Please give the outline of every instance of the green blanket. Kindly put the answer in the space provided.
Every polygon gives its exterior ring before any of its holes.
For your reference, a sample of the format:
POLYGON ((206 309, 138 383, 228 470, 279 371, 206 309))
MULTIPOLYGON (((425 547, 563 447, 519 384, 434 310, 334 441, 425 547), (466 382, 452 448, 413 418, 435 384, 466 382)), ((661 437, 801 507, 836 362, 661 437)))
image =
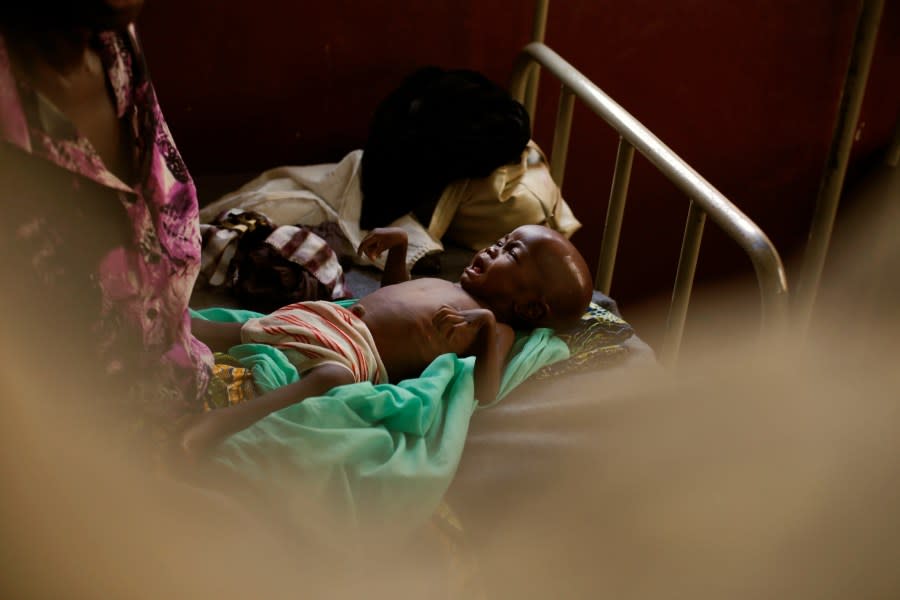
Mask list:
MULTIPOLYGON (((388 528, 394 536, 424 524, 439 504, 459 464, 470 419, 476 407, 473 379, 474 359, 447 354, 436 359, 419 377, 394 384, 356 383, 335 388, 323 396, 308 399, 273 414, 228 439, 217 451, 214 461, 240 484, 241 491, 286 518, 291 524, 331 533, 388 528)), ((501 383, 500 399, 542 366, 568 357, 568 347, 548 329, 539 329, 517 338, 501 383)), ((252 371, 257 387, 265 391, 297 380, 297 371, 275 347, 245 343, 228 351, 252 371)), ((242 322, 259 314, 229 309, 206 309, 191 316, 213 320, 242 322)))

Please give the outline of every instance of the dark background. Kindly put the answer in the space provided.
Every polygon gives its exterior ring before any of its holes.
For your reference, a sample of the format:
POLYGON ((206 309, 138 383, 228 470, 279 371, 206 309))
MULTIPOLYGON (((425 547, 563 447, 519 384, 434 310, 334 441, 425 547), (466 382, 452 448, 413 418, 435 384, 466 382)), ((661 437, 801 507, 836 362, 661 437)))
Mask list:
MULTIPOLYGON (((160 101, 177 143, 197 181, 201 202, 209 202, 265 169, 280 165, 332 162, 364 144, 369 119, 376 103, 414 69, 426 64, 477 69, 505 85, 517 51, 531 39, 532 3, 519 0, 430 0, 298 2, 287 0, 211 3, 149 1, 138 24, 160 101)), ((790 261, 804 245, 831 137, 860 4, 857 0, 768 0, 740 3, 700 0, 614 2, 609 0, 559 0, 550 4, 546 41, 691 164, 764 229, 787 260, 792 284, 796 274, 790 261)), ((636 156, 612 293, 624 307, 670 292, 688 201, 641 157, 636 156)), ((591 262, 597 259, 618 136, 585 108, 577 104, 563 194, 585 227, 572 239, 591 262)), ((900 104, 900 4, 887 1, 848 177, 851 186, 889 143, 900 104)), ((697 280, 703 282, 752 273, 748 259, 711 224, 706 227, 697 280)), ((534 137, 549 152, 559 85, 543 75, 534 137)))

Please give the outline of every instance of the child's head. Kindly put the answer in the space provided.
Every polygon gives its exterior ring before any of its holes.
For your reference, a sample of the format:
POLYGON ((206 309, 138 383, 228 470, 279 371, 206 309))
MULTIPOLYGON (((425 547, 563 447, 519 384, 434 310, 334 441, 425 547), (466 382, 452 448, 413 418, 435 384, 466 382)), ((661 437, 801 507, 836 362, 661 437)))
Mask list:
POLYGON ((515 326, 563 328, 576 322, 586 310, 591 298, 593 287, 589 270, 583 258, 569 240, 554 230, 538 225, 525 225, 516 229, 476 255, 461 276, 460 283, 465 291, 492 309, 499 320, 515 326))

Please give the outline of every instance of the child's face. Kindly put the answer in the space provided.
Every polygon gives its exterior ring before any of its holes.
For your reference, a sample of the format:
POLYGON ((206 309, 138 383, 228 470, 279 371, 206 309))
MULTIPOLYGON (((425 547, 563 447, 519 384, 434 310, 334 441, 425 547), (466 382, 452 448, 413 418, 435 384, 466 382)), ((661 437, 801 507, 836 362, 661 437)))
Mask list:
POLYGON ((554 252, 555 240, 550 231, 541 226, 527 225, 516 229, 493 244, 477 253, 460 278, 460 283, 464 290, 473 296, 486 302, 495 308, 504 309, 517 302, 521 303, 542 297, 542 290, 548 283, 543 267, 547 258, 546 254, 554 252))

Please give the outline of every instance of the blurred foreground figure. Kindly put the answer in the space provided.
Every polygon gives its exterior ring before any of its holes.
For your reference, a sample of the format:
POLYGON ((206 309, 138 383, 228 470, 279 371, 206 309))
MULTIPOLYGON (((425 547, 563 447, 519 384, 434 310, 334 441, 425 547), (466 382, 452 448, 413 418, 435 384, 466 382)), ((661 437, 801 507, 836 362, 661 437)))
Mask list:
MULTIPOLYGON (((4 332, 4 341, 24 364, 42 365, 42 372, 67 383, 66 390, 78 399, 78 414, 90 420, 115 415, 104 435, 162 440, 184 415, 199 411, 211 369, 211 352, 191 336, 187 304, 199 268, 200 244, 195 188, 162 117, 132 25, 143 1, 84 0, 76 2, 9 2, 0 7, 0 197, 4 211, 0 240, 4 292, 2 304, 9 326, 4 332)), ((33 389, 42 403, 71 408, 72 399, 50 396, 46 376, 33 380, 33 389)))
POLYGON ((682 368, 674 375, 651 377, 625 372, 609 378, 602 391, 588 378, 570 377, 546 392, 559 400, 552 411, 527 402, 474 420, 450 499, 477 538, 473 540, 489 590, 504 597, 655 598, 900 598, 900 579, 895 564, 900 552, 900 402, 900 373, 896 368, 900 347, 900 169, 882 169, 857 193, 857 213, 847 236, 836 236, 829 257, 835 267, 821 296, 810 337, 756 341, 757 323, 746 323, 738 312, 715 320, 733 325, 704 332, 705 356, 682 356, 682 368))
MULTIPOLYGON (((740 344, 743 335, 720 340, 716 355, 687 360, 679 374, 613 373, 605 389, 584 388, 576 375, 548 389, 564 409, 539 420, 543 447, 511 445, 518 461, 553 467, 516 471, 514 463, 496 464, 495 481, 477 474, 502 452, 490 442, 524 420, 490 424, 488 410, 473 425, 465 463, 460 468, 456 499, 480 494, 478 506, 460 512, 489 598, 894 598, 900 596, 896 557, 900 555, 900 419, 897 402, 900 374, 897 369, 900 248, 900 218, 879 213, 868 220, 850 245, 834 249, 847 260, 832 297, 852 301, 825 305, 810 343, 740 344), (530 481, 515 477, 530 471, 530 481)), ((338 556, 324 549, 354 540, 285 539, 275 518, 248 517, 200 491, 149 478, 89 442, 32 385, 49 371, 45 364, 23 364, 7 346, 0 360, 7 410, 2 420, 3 540, 11 558, 4 570, 3 598, 195 598, 368 597, 373 598, 464 597, 426 552, 385 539, 377 552, 338 556)), ((34 324, 37 347, 48 333, 40 321, 34 324)), ((77 406, 85 398, 72 393, 64 398, 77 406)), ((47 383, 63 395, 65 381, 47 383)))

